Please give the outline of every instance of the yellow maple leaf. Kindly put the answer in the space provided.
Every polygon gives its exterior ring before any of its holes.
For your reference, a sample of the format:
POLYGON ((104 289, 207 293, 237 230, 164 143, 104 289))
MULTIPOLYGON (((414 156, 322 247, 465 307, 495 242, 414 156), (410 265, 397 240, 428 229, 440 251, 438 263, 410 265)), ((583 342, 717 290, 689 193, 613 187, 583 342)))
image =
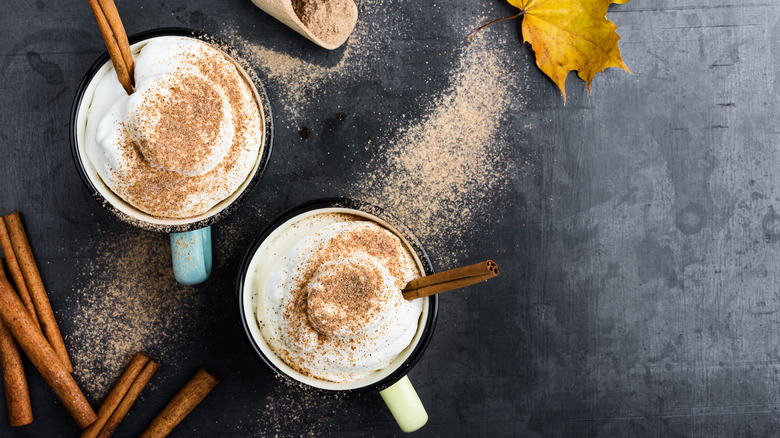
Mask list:
POLYGON ((618 67, 630 72, 622 59, 618 46, 619 37, 616 32, 617 26, 606 18, 608 8, 611 3, 624 4, 630 0, 507 0, 511 5, 520 9, 523 16, 522 27, 523 41, 529 43, 535 53, 537 66, 558 85, 566 101, 565 81, 568 74, 572 69, 578 71, 578 76, 587 83, 589 93, 591 82, 594 76, 608 67, 618 67))

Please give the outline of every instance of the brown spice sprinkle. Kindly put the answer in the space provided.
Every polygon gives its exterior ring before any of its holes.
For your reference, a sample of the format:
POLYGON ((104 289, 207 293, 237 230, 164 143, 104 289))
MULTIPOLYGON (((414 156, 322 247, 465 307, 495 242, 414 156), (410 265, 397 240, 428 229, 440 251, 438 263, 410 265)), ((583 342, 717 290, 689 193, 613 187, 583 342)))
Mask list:
POLYGON ((142 115, 135 129, 140 135, 139 147, 144 157, 156 167, 172 170, 187 174, 196 173, 203 167, 203 157, 211 158, 214 154, 222 124, 229 111, 218 92, 202 78, 191 74, 184 74, 157 87, 169 89, 148 96, 136 111, 142 115))
POLYGON ((78 254, 75 267, 80 273, 73 293, 68 296, 68 307, 73 309, 73 330, 66 339, 74 366, 74 375, 91 402, 101 400, 135 351, 143 351, 161 362, 175 364, 188 353, 191 343, 199 341, 190 335, 205 323, 204 294, 191 287, 182 286, 175 281, 172 271, 170 247, 167 236, 157 233, 131 229, 123 234, 110 233, 98 229, 94 239, 84 244, 78 254))
POLYGON ((455 265, 460 257, 473 251, 462 244, 493 212, 485 210, 510 190, 517 171, 511 158, 512 150, 500 134, 503 121, 512 107, 514 74, 496 52, 485 47, 496 43, 478 41, 464 48, 447 90, 433 101, 425 115, 416 120, 391 140, 366 146, 376 151, 376 158, 355 189, 359 197, 390 211, 415 232, 425 246, 439 247, 440 252, 437 258, 443 266, 455 265))
POLYGON ((308 292, 307 307, 307 312, 310 324, 320 333, 331 336, 354 336, 363 333, 381 311, 383 302, 387 300, 381 274, 376 268, 363 263, 347 260, 346 263, 338 263, 335 267, 331 265, 327 271, 316 276, 308 292))
MULTIPOLYGON (((446 54, 457 60, 446 78, 427 77, 420 80, 449 82, 441 92, 422 103, 424 116, 401 124, 406 127, 395 135, 368 141, 363 147, 376 157, 357 178, 349 195, 376 204, 395 215, 414 232, 426 248, 433 251, 438 267, 453 267, 474 250, 463 245, 476 230, 484 230, 484 225, 501 219, 495 210, 487 210, 485 206, 516 202, 507 198, 518 178, 539 178, 538 156, 524 155, 522 168, 515 167, 513 154, 528 154, 517 148, 513 149, 507 139, 516 137, 518 133, 502 131, 507 119, 522 116, 525 96, 531 93, 528 82, 506 61, 520 55, 508 39, 517 36, 485 29, 471 43, 466 40, 456 53, 446 54)), ((387 14, 389 3, 384 0, 363 0, 358 2, 360 18, 336 65, 317 64, 294 53, 274 50, 267 44, 248 40, 228 31, 228 37, 265 74, 265 78, 278 92, 278 102, 289 120, 300 121, 303 112, 319 99, 327 99, 328 94, 349 88, 359 78, 372 73, 379 61, 375 54, 387 49, 387 42, 381 35, 403 32, 403 23, 387 14), (377 25, 383 27, 387 32, 376 32, 377 25)), ((489 17, 470 16, 459 22, 464 36, 473 30, 473 22, 489 22, 489 17)), ((292 123, 287 128, 296 130, 299 125, 292 123)))
POLYGON ((164 218, 182 218, 204 213, 221 200, 227 198, 248 175, 238 175, 233 171, 238 167, 252 165, 262 151, 252 154, 252 161, 245 160, 251 150, 262 144, 263 123, 261 110, 256 101, 250 84, 230 58, 223 53, 199 52, 179 55, 196 67, 200 74, 210 79, 215 85, 208 84, 190 73, 180 75, 167 86, 177 89, 176 93, 158 93, 141 107, 151 115, 147 119, 157 121, 146 125, 141 123, 141 136, 147 141, 138 143, 130 133, 132 127, 126 127, 118 146, 121 158, 114 180, 122 180, 121 187, 110 187, 133 206, 153 216, 164 218), (225 124, 230 124, 226 118, 233 122, 229 148, 222 159, 212 168, 204 173, 188 175, 204 164, 203 153, 213 154, 226 152, 215 150, 213 139, 218 139, 225 124), (214 88, 222 90, 225 100, 214 88), (246 96, 251 96, 252 102, 245 102, 246 96))
MULTIPOLYGON (((358 366, 359 361, 372 353, 360 348, 361 337, 368 330, 374 330, 373 335, 381 334, 384 329, 380 324, 387 312, 392 313, 395 306, 403 305, 399 292, 409 279, 411 268, 414 277, 419 275, 410 255, 399 238, 382 227, 351 227, 328 239, 327 248, 301 266, 291 282, 294 286, 290 291, 283 307, 283 319, 290 323, 281 335, 286 340, 285 344, 298 346, 313 355, 310 359, 294 358, 282 350, 276 352, 288 365, 304 375, 322 380, 328 380, 320 376, 313 375, 306 365, 309 360, 316 361, 320 351, 339 351, 348 363, 358 366), (386 284, 377 265, 352 258, 356 253, 365 253, 389 271, 394 283, 386 284)), ((338 214, 348 221, 371 223, 356 216, 338 214)))
POLYGON ((253 436, 258 436, 280 438, 296 436, 317 437, 338 435, 340 422, 332 420, 341 416, 356 420, 362 416, 362 410, 356 408, 356 404, 347 402, 336 398, 325 398, 319 395, 307 393, 308 387, 294 385, 288 379, 283 380, 277 377, 279 381, 279 385, 271 385, 270 392, 265 398, 265 402, 257 406, 254 415, 256 419, 250 422, 254 426, 253 436))

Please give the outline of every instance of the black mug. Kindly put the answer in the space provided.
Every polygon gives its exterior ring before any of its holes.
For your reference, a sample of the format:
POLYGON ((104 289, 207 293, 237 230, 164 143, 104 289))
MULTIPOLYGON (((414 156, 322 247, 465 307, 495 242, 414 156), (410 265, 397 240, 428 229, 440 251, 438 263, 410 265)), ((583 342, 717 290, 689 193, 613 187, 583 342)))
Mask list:
POLYGON ((438 312, 438 295, 423 298, 423 308, 413 340, 390 365, 355 382, 345 383, 334 383, 307 376, 295 370, 278 357, 267 343, 256 317, 257 303, 261 294, 256 293, 258 282, 262 281, 265 258, 272 254, 277 258, 282 256, 273 252, 273 245, 276 239, 283 239, 287 230, 295 230, 300 221, 319 214, 339 213, 359 216, 361 220, 373 221, 398 236, 415 261, 418 269, 424 276, 433 274, 430 259, 418 240, 407 227, 391 215, 368 203, 350 199, 339 198, 312 201, 289 210, 276 220, 256 238, 241 262, 237 280, 237 290, 240 320, 248 343, 258 358, 273 371, 295 385, 322 396, 347 397, 378 390, 401 428, 407 433, 416 430, 424 425, 428 417, 420 400, 406 375, 415 363, 419 360, 431 339, 438 312))
MULTIPOLYGON (((102 180, 87 156, 85 141, 88 110, 92 101, 98 80, 108 74, 113 74, 113 67, 106 51, 95 61, 78 87, 71 113, 70 140, 74 162, 83 182, 96 200, 105 208, 122 220, 142 228, 170 233, 174 273, 177 280, 183 284, 196 284, 206 280, 210 274, 212 263, 211 238, 210 226, 234 210, 263 175, 271 156, 273 135, 273 123, 271 110, 265 89, 255 68, 246 68, 248 63, 238 61, 226 53, 253 90, 263 121, 262 131, 263 135, 258 157, 249 175, 234 193, 203 214, 183 219, 164 219, 147 214, 134 207, 115 194, 102 180)), ((164 37, 179 37, 199 39, 217 48, 226 45, 198 31, 181 28, 162 28, 139 33, 129 37, 132 51, 136 54, 149 40, 164 37)))

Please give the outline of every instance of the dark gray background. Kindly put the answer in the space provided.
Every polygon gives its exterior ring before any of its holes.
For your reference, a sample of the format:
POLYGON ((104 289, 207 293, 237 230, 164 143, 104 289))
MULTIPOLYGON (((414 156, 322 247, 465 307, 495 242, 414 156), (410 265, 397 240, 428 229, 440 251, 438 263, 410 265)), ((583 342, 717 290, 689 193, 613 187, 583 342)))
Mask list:
MULTIPOLYGON (((780 434, 780 349, 777 332, 780 327, 780 215, 775 210, 780 162, 776 107, 780 93, 780 6, 771 1, 635 1, 611 9, 609 16, 619 27, 622 54, 634 75, 613 68, 595 79, 590 97, 583 83, 569 75, 566 105, 554 85, 535 68, 529 48, 521 46, 514 22, 497 25, 489 32, 509 34, 511 62, 526 91, 502 123, 516 165, 509 194, 485 205, 462 245, 472 249, 462 262, 494 258, 503 270, 499 279, 441 297, 440 317, 430 349, 410 374, 431 417, 419 436, 769 436, 780 434)), ((176 436, 322 435, 401 436, 377 393, 342 401, 317 399, 286 387, 253 359, 238 329, 233 292, 235 267, 252 238, 283 210, 315 197, 354 194, 354 164, 371 159, 371 153, 359 147, 338 152, 339 144, 359 144, 366 138, 384 138, 404 123, 394 115, 423 112, 418 94, 434 95, 447 87, 456 54, 465 43, 462 23, 509 15, 514 10, 501 1, 420 2, 387 0, 385 21, 404 24, 404 34, 387 34, 387 49, 375 56, 398 67, 358 80, 358 87, 319 95, 296 117, 275 105, 276 148, 266 175, 242 207, 214 228, 215 238, 231 244, 217 247, 218 265, 209 282, 197 288, 204 316, 178 341, 187 352, 164 364, 116 435, 135 436, 199 366, 215 372, 223 381, 201 406, 174 431, 176 436), (335 132, 324 125, 339 112, 347 112, 344 128, 335 132), (298 126, 309 126, 318 134, 303 141, 298 126), (370 93, 390 89, 379 104, 370 93)), ((0 19, 0 102, 0 205, 3 213, 21 210, 64 334, 74 333, 79 310, 72 295, 89 288, 84 259, 101 267, 97 249, 107 241, 134 234, 166 244, 167 237, 131 228, 103 210, 82 185, 71 160, 67 134, 69 112, 75 89, 88 67, 104 49, 88 5, 81 0, 4 2, 0 19)), ((117 2, 129 33, 165 26, 189 26, 219 35, 237 27, 239 36, 324 66, 341 56, 318 49, 244 0, 170 0, 161 2, 117 2)), ((36 420, 33 425, 9 431, 0 400, 0 436, 76 436, 79 430, 34 370, 28 366, 36 420)), ((438 269, 449 268, 447 243, 427 246, 438 269)), ((271 103, 279 100, 279 87, 267 82, 271 103)))

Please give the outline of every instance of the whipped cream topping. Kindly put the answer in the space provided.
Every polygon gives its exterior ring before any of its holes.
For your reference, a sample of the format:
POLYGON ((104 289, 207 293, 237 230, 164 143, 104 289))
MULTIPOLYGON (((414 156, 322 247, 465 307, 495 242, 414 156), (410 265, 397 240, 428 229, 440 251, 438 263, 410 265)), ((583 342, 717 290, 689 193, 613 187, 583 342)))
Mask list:
MULTIPOLYGON (((256 316, 268 345, 288 365, 302 374, 322 380, 339 383, 354 382, 386 367, 410 345, 417 332, 423 307, 423 300, 406 301, 400 291, 412 279, 420 276, 414 260, 398 237, 378 224, 349 215, 337 215, 338 220, 329 217, 329 224, 303 237, 284 252, 280 269, 275 270, 258 294, 263 296, 256 309, 256 316)), ((317 220, 316 216, 295 225, 300 230, 317 220)))
POLYGON ((97 83, 87 114, 85 145, 89 160, 105 184, 127 203, 148 214, 163 218, 185 218, 203 214, 236 191, 253 171, 263 143, 263 120, 253 89, 231 59, 218 49, 194 38, 176 37, 160 37, 149 40, 134 57, 136 89, 129 97, 119 83, 113 69, 94 79, 97 83))

